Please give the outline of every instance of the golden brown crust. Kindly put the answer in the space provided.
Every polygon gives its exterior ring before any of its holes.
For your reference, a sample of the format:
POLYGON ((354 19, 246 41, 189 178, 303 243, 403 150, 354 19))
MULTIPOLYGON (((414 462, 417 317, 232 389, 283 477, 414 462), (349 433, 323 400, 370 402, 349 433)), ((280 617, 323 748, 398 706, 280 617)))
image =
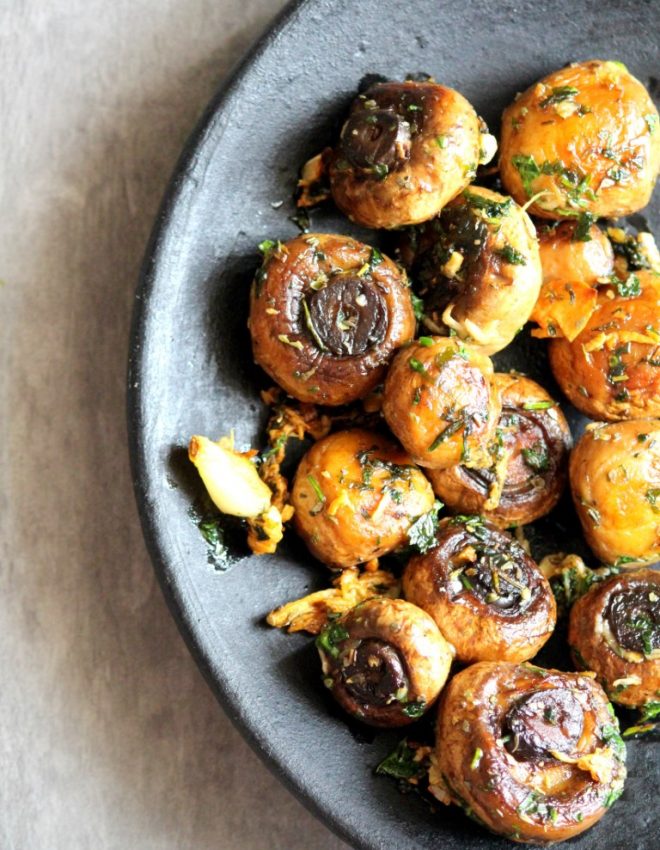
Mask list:
POLYGON ((403 574, 404 596, 432 616, 447 640, 455 647, 458 660, 467 663, 483 660, 521 661, 532 658, 551 635, 556 621, 556 604, 550 587, 535 563, 510 535, 478 517, 442 520, 439 526, 436 547, 423 555, 417 555, 410 560, 403 574))
POLYGON ((560 408, 540 385, 522 375, 495 373, 491 384, 500 395, 502 406, 494 443, 490 447, 492 464, 483 470, 459 465, 441 470, 428 469, 427 474, 437 495, 450 510, 463 514, 480 514, 502 528, 530 523, 550 512, 561 496, 567 479, 568 455, 572 442, 569 426, 560 408))
POLYGON ((368 246, 348 237, 328 234, 308 234, 269 249, 253 285, 251 297, 250 326, 255 361, 292 396, 303 401, 332 405, 341 405, 367 395, 384 377, 390 359, 396 349, 414 336, 415 320, 405 274, 389 259, 368 246))
POLYGON ((361 429, 334 433, 317 442, 301 460, 296 473, 292 490, 295 528, 315 557, 332 567, 341 568, 363 563, 397 549, 405 543, 408 531, 413 521, 432 508, 434 499, 430 484, 408 455, 389 439, 361 429))
POLYGON ((465 345, 455 338, 425 337, 400 351, 393 361, 384 386, 383 413, 391 430, 417 463, 424 467, 441 468, 463 461, 469 464, 482 456, 487 442, 493 436, 500 408, 498 395, 491 390, 489 378, 492 373, 492 361, 472 346, 465 345))
POLYGON ((557 219, 574 216, 586 211, 598 217, 621 217, 643 208, 649 201, 660 166, 660 131, 657 111, 646 89, 619 63, 594 60, 568 66, 551 74, 525 91, 504 112, 502 122, 500 174, 506 189, 521 205, 539 192, 545 192, 530 208, 532 213, 544 218, 557 219))
POLYGON ((583 675, 503 663, 478 663, 456 674, 442 694, 436 733, 436 758, 440 776, 452 798, 486 827, 517 841, 541 844, 565 840, 588 829, 604 815, 623 787, 626 772, 623 760, 626 747, 618 736, 616 719, 610 714, 608 700, 597 682, 583 675))
POLYGON ((418 608, 403 600, 379 597, 361 603, 328 627, 317 641, 323 669, 324 681, 344 710, 365 723, 380 727, 404 726, 413 722, 428 710, 435 701, 446 681, 453 657, 451 649, 430 617, 418 608))
POLYGON ((591 418, 610 421, 660 416, 660 276, 651 271, 639 271, 634 274, 639 282, 639 295, 620 296, 613 287, 603 287, 598 298, 599 303, 582 332, 571 342, 565 339, 552 340, 549 347, 550 364, 556 380, 568 399, 580 410, 591 418))
POLYGON ((628 706, 637 707, 660 699, 660 571, 646 569, 619 575, 593 587, 573 604, 570 617, 568 639, 576 664, 580 669, 593 670, 612 701, 628 706))
POLYGON ((569 474, 574 504, 588 544, 597 557, 607 564, 614 564, 622 559, 628 562, 651 562, 660 557, 660 421, 640 420, 592 427, 582 436, 572 453, 569 465, 569 474))
POLYGON ((599 279, 608 277, 614 270, 614 256, 611 243, 604 232, 595 225, 591 225, 580 238, 580 230, 576 221, 562 221, 555 226, 541 227, 538 231, 540 258, 544 281, 558 280, 569 282, 577 281, 594 286, 599 279))
POLYGON ((512 199, 482 187, 471 186, 443 209, 439 217, 403 234, 400 241, 401 255, 424 297, 425 311, 438 324, 445 324, 466 341, 478 346, 486 354, 492 354, 506 347, 529 318, 540 291, 541 271, 535 228, 528 216, 512 199))
POLYGON ((356 99, 329 167, 330 183, 334 202, 351 219, 370 228, 394 228, 431 219, 450 200, 463 190, 474 176, 480 157, 481 131, 480 120, 467 100, 456 91, 433 82, 378 83, 356 99))

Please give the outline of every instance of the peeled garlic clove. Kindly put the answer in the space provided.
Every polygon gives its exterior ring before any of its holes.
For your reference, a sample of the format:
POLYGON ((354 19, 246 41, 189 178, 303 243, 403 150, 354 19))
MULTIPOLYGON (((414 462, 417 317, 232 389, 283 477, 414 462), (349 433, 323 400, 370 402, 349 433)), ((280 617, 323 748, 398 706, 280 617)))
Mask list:
POLYGON ((227 441, 214 442, 204 436, 192 436, 189 446, 189 457, 197 469, 214 504, 223 513, 239 517, 255 517, 267 511, 271 502, 271 490, 261 479, 253 463, 246 458, 226 447, 227 441))

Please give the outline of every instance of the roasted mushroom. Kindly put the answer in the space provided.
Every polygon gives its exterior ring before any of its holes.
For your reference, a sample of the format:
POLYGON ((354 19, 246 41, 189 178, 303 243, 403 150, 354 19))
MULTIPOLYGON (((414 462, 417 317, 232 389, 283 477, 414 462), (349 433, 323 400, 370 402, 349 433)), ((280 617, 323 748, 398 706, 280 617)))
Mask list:
POLYGON ((315 641, 321 658, 324 682, 344 710, 363 722, 376 727, 404 726, 421 717, 433 704, 446 681, 452 660, 452 650, 431 618, 417 607, 400 599, 377 597, 360 604, 325 628, 315 641))
POLYGON ((535 228, 526 213, 510 198, 484 188, 471 186, 447 206, 438 217, 418 227, 405 230, 399 242, 400 259, 408 266, 424 297, 425 311, 437 325, 444 325, 465 340, 479 346, 487 354, 493 354, 507 346, 527 320, 538 297, 542 278, 535 228))
POLYGON ((519 96, 503 113, 499 171, 505 188, 521 205, 534 197, 530 212, 544 218, 557 219, 579 216, 583 211, 599 217, 618 218, 647 206, 660 168, 660 130, 657 110, 645 87, 630 74, 621 62, 589 61, 570 65, 549 75, 519 96))
POLYGON ((384 377, 388 362, 395 350, 414 336, 415 318, 405 275, 393 262, 375 249, 348 237, 325 234, 309 234, 284 243, 269 243, 264 246, 265 258, 252 286, 250 320, 254 357, 257 363, 290 394, 297 399, 331 405, 341 405, 367 395, 384 377))
POLYGON ((607 564, 648 563, 660 558, 660 421, 640 420, 606 425, 589 426, 577 444, 570 457, 569 472, 574 503, 588 544, 597 557, 607 564))
POLYGON ((444 691, 439 709, 430 791, 443 802, 457 804, 486 827, 515 841, 542 844, 565 840, 585 831, 599 820, 622 793, 626 775, 624 743, 619 734, 617 720, 601 687, 587 674, 568 673, 509 663, 478 663, 456 674, 444 691))
POLYGON ((406 541, 407 532, 414 521, 433 507, 434 498, 431 486, 420 470, 415 467, 407 454, 387 438, 364 430, 356 429, 332 434, 314 444, 299 464, 292 489, 295 527, 315 557, 332 567, 342 568, 369 561, 401 547, 406 541))
POLYGON ((492 362, 477 349, 455 338, 435 337, 422 337, 395 357, 386 379, 383 396, 383 413, 390 428, 416 462, 425 467, 442 468, 462 462, 468 465, 479 462, 484 455, 487 442, 493 437, 500 409, 499 397, 491 388, 492 362))
POLYGON ((492 384, 501 397, 502 410, 490 452, 489 465, 483 468, 467 467, 461 464, 441 470, 429 469, 427 474, 437 495, 451 510, 463 514, 481 514, 500 527, 527 524, 550 512, 558 501, 566 483, 571 436, 569 427, 561 410, 544 389, 532 380, 517 374, 494 374, 492 384))
POLYGON ((523 661, 533 657, 550 636, 556 622, 556 604, 549 585, 536 564, 510 535, 477 516, 441 520, 437 534, 437 545, 425 554, 414 556, 409 562, 403 574, 404 597, 430 614, 446 638, 455 648, 458 660, 467 663, 483 660, 523 661))
POLYGON ((631 707, 639 707, 652 702, 660 702, 660 571, 647 569, 621 574, 594 586, 574 604, 571 611, 568 638, 576 665, 580 668, 594 671, 612 701, 631 707))
POLYGON ((611 421, 660 416, 660 276, 652 271, 640 271, 613 285, 602 287, 598 297, 598 305, 584 328, 573 340, 557 339, 550 343, 549 354, 552 371, 563 392, 576 407, 591 418, 611 421))
POLYGON ((342 129, 339 144, 330 159, 329 174, 332 196, 338 207, 351 219, 368 227, 390 229, 431 219, 450 200, 462 191, 475 176, 477 165, 487 161, 495 154, 496 144, 468 101, 456 91, 433 82, 409 82, 376 83, 354 101, 349 117, 342 129))
POLYGON ((613 272, 614 254, 610 240, 601 229, 587 218, 582 221, 565 221, 541 227, 538 232, 538 236, 541 264, 544 282, 555 280, 561 280, 568 283, 578 281, 594 287, 601 278, 608 278, 613 272))

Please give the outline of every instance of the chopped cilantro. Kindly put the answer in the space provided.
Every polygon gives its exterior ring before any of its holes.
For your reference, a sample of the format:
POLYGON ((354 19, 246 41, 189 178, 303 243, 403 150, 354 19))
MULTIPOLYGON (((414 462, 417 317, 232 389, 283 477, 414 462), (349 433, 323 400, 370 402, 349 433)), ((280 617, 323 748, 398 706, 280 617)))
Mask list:
POLYGON ((573 238, 574 241, 580 241, 584 242, 591 241, 592 238, 589 232, 596 218, 590 212, 582 212, 578 217, 576 227, 574 231, 573 238))
POLYGON ((617 279, 613 281, 620 296, 625 297, 635 297, 639 295, 641 291, 641 286, 639 278, 637 275, 631 273, 625 280, 621 280, 617 279))

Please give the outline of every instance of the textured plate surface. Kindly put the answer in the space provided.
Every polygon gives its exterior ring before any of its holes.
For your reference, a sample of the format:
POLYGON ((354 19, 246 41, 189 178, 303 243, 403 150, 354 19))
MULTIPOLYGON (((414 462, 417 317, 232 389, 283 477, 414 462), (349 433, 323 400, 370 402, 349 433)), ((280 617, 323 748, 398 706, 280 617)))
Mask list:
MULTIPOLYGON (((209 564, 207 547, 188 512, 201 490, 184 452, 192 433, 219 436, 234 428, 239 447, 259 443, 265 416, 257 391, 265 382, 251 361, 246 323, 249 284, 258 259, 256 245, 265 238, 290 238, 299 231, 287 217, 293 213, 291 197, 299 164, 330 140, 360 79, 370 72, 401 79, 410 72, 427 72, 466 95, 495 131, 501 110, 520 89, 567 62, 592 58, 619 59, 657 95, 657 13, 652 2, 586 0, 549 3, 423 0, 311 0, 289 6, 209 108, 180 161, 155 228, 137 296, 129 377, 129 420, 136 491, 147 542, 169 604, 192 651, 229 715, 282 779, 339 834, 359 848, 489 848, 508 845, 474 825, 455 809, 432 813, 415 795, 401 796, 393 784, 371 772, 400 735, 357 736, 332 709, 321 685, 312 641, 267 629, 262 618, 272 607, 323 585, 328 578, 294 541, 277 557, 247 558, 221 574, 209 564)), ((635 742, 629 747, 631 777, 613 813, 570 846, 646 850, 657 844, 656 793, 659 778, 652 745, 635 742)), ((330 209, 313 215, 313 227, 371 238, 330 209)), ((658 225, 658 194, 645 214, 652 225, 658 225)))

